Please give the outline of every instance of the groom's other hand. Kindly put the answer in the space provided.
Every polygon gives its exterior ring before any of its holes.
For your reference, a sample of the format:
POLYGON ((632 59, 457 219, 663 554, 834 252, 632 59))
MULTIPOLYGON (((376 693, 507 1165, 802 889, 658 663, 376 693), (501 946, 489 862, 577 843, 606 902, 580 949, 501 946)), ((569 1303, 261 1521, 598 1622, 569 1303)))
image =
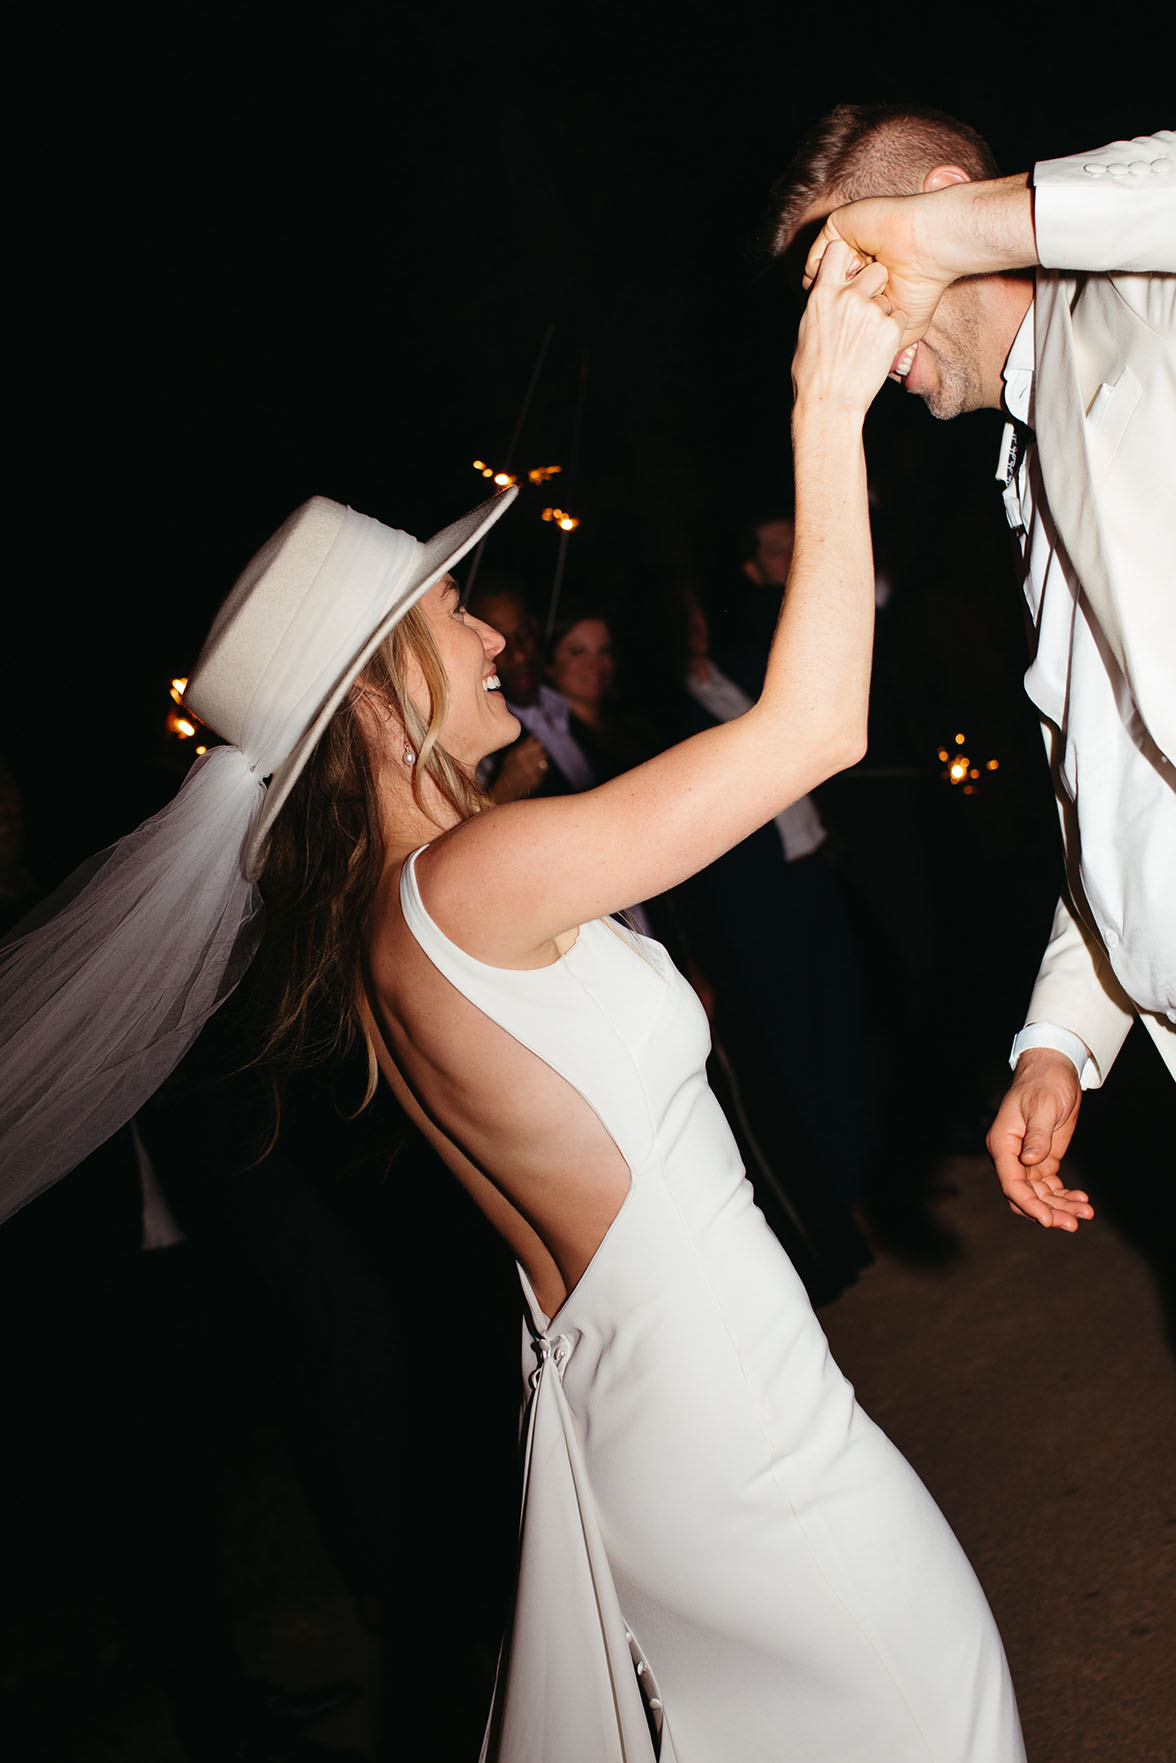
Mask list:
POLYGON ((1013 1082, 993 1122, 986 1143, 1011 1210, 1046 1227, 1076 1232, 1079 1220, 1095 1216, 1084 1191, 1066 1189, 1059 1176, 1060 1163, 1072 1137, 1081 1098, 1080 1078, 1070 1058, 1047 1047, 1025 1050, 1017 1062, 1013 1082))

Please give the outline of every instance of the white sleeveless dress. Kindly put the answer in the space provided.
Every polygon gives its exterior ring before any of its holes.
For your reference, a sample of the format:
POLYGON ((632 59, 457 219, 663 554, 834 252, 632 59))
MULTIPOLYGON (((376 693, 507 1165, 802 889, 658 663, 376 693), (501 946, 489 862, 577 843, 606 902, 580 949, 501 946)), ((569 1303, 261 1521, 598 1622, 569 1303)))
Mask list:
POLYGON ((1004 1653, 981 1589, 944 1519, 904 1459, 864 1414, 834 1363, 798 1276, 756 1207, 727 1124, 705 1080, 708 1028, 697 998, 660 945, 606 921, 583 925, 577 943, 552 966, 523 972, 494 969, 463 953, 426 915, 409 858, 400 882, 404 918, 426 955, 463 996, 563 1077, 595 1111, 630 1167, 631 1190, 585 1273, 554 1317, 541 1313, 525 1276, 525 1472, 515 1613, 504 1644, 482 1763, 885 1763, 1023 1763, 1024 1752, 1004 1653))

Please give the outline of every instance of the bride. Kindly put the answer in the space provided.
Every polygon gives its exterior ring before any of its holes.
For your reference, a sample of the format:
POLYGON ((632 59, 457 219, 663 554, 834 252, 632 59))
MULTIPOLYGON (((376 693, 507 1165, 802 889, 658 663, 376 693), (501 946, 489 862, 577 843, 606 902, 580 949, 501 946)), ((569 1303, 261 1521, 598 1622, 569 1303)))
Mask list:
MULTIPOLYGON (((188 967, 225 967, 223 924, 249 921, 251 899, 224 900, 256 873, 265 907, 264 974, 275 994, 270 1055, 294 1059, 313 1022, 367 1041, 371 1064, 516 1254, 525 1301, 526 1455, 516 1594, 483 1755, 504 1763, 880 1763, 1019 1763, 1024 1754, 1004 1656, 982 1593, 947 1526, 912 1471, 862 1412, 832 1360, 799 1281, 755 1206, 724 1119, 706 1084, 707 1031, 702 1009, 661 948, 610 915, 683 881, 864 751, 874 598, 861 424, 902 336, 879 266, 862 267, 837 243, 828 249, 802 322, 794 365, 796 552, 761 698, 751 710, 584 794, 486 807, 473 782, 478 762, 518 734, 494 672, 502 637, 466 612, 449 568, 505 503, 479 511, 425 546, 320 497, 299 510, 250 565, 216 621, 187 691, 188 704, 229 743, 204 761, 234 865, 214 912, 203 904, 214 883, 182 881, 188 967), (222 929, 192 930, 201 913, 222 929)), ((420 1344, 420 1372, 462 1395, 463 1335, 478 1324, 454 1284, 444 1242, 419 1243, 436 1295, 420 1344)), ((208 849, 207 815, 184 827, 189 851, 208 849)), ((232 980, 205 983, 205 1014, 232 980)), ((140 925, 125 956, 148 946, 140 925)))
MULTIPOLYGON (((949 1530, 910 1469, 864 1416, 832 1362, 797 1277, 757 1211, 704 1074, 708 1041, 701 1009, 660 948, 609 916, 678 884, 864 751, 874 594, 860 425, 900 336, 878 269, 856 273, 842 252, 825 267, 802 324, 795 363, 796 553, 762 696, 753 709, 590 792, 478 811, 470 783, 480 760, 518 734, 493 667, 503 639, 464 609, 454 578, 442 575, 365 667, 273 827, 262 885, 275 930, 337 902, 337 863, 320 868, 340 799, 371 803, 360 865, 373 880, 336 951, 333 982, 398 1100, 515 1252, 526 1298, 527 1450, 518 1589, 484 1754, 511 1763, 606 1763, 606 1759, 764 1760, 1011 1763, 1023 1755, 1004 1658, 983 1598, 949 1530)), ((462 1331, 471 1326, 439 1243, 426 1245, 436 1293, 426 1373, 450 1378, 460 1402, 462 1331)), ((298 980, 286 968, 286 1000, 319 984, 321 967, 298 980)))

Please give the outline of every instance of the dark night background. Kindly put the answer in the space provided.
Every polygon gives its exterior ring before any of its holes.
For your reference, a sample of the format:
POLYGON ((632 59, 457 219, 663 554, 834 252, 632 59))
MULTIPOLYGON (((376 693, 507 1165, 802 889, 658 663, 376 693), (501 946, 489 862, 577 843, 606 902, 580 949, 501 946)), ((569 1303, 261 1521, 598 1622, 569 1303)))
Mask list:
MULTIPOLYGON (((473 467, 562 464, 565 475, 525 492, 488 546, 484 568, 517 571, 541 605, 551 589, 558 535, 538 518, 548 501, 580 516, 568 545, 565 593, 586 592, 615 608, 622 641, 646 665, 661 641, 661 606, 685 582, 700 587, 720 615, 738 590, 738 529, 788 497, 789 362, 798 311, 754 250, 767 193, 807 128, 837 101, 911 98, 956 112, 987 135, 1006 170, 1172 122, 1167 90, 1148 86, 1145 33, 1105 19, 1098 43, 1064 50, 1055 24, 971 13, 681 4, 673 8, 466 8, 341 0, 330 8, 46 6, 16 30, 10 62, 9 510, 4 643, 0 644, 0 757, 7 753, 26 799, 28 857, 44 888, 175 792, 191 756, 167 733, 168 681, 188 672, 219 602, 249 555, 305 497, 321 492, 425 537, 483 498, 473 467), (507 452, 545 334, 551 339, 518 447, 507 452), (584 388, 577 472, 570 467, 579 388, 584 388)), ((1019 683, 1025 666, 1024 622, 993 472, 1001 419, 993 412, 939 425, 887 386, 867 430, 879 554, 902 583, 879 641, 879 695, 889 709, 872 727, 871 764, 923 772, 908 790, 927 843, 927 898, 909 931, 934 949, 943 1016, 909 1057, 956 1108, 964 1150, 978 1150, 977 1117, 1002 1078, 1057 890, 1060 866, 1040 737, 1019 683), (939 779, 935 751, 957 729, 1002 767, 968 799, 939 779)), ((411 1180, 378 1191, 388 1209, 371 1254, 385 1255, 400 1295, 409 1258, 449 1201, 411 1180)), ((49 1614, 2 1613, 33 1661, 63 1644, 54 1581, 33 1557, 27 1583, 49 1614)), ((505 1443, 480 1443, 513 1463, 513 1296, 504 1301, 504 1344, 479 1319, 462 1353, 483 1352, 508 1388, 505 1443)), ((403 1453, 439 1507, 472 1506, 461 1458, 403 1453)), ((258 1267, 274 1260, 266 1230, 302 1228, 281 1167, 259 1191, 258 1267)), ((1119 1123, 1142 1117, 1126 1058, 1102 1118, 1103 1167, 1119 1172, 1119 1123)), ((1167 1225, 1158 1229, 1145 1182, 1122 1230, 1161 1247, 1166 1301, 1174 1315, 1167 1225)), ((859 853, 877 889, 895 837, 884 831, 859 853)), ((422 1525, 417 1566, 423 1587, 434 1566, 435 1534, 422 1525)), ((59 1696, 57 1651, 44 1674, 80 1731, 90 1711, 59 1696)), ((420 1380, 393 1343, 379 1377, 420 1380)))
MULTIPOLYGON (((845 97, 912 96, 956 110, 985 130, 1008 168, 1163 122, 1137 92, 1092 111, 1052 59, 1028 103, 1024 75, 927 42, 898 43, 892 23, 849 15, 736 6, 617 10, 408 8, 348 2, 313 12, 177 7, 167 13, 46 11, 18 45, 13 77, 18 142, 15 225, 9 622, 0 728, 28 795, 31 851, 46 881, 169 795, 182 762, 161 736, 168 678, 188 670, 213 610, 251 550, 306 496, 319 491, 425 535, 481 498, 473 458, 502 463, 547 326, 555 330, 513 467, 563 463, 549 494, 534 490, 496 536, 486 564, 521 569, 541 598, 553 575, 558 538, 538 517, 544 500, 571 506, 583 523, 569 545, 567 582, 638 608, 655 582, 691 577, 722 593, 740 523, 775 503, 786 474, 792 303, 752 250, 766 194, 808 123, 845 97), (588 363, 577 476, 566 476, 584 361, 588 363)), ((1004 546, 988 476, 997 419, 939 427, 887 387, 872 424, 874 466, 929 551, 940 527, 973 506, 984 534, 962 547, 1004 546)), ((943 589, 935 619, 960 631, 960 706, 991 642, 1020 641, 1016 605, 990 584, 963 585, 957 552, 933 551, 943 589)), ((993 670, 1007 697, 1021 661, 993 670)))

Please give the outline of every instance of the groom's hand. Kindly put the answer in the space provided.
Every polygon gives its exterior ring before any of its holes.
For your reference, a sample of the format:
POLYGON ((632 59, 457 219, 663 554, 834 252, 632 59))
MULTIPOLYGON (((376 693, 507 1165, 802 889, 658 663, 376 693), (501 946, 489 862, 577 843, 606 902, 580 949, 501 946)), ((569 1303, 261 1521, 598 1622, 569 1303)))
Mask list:
POLYGON ((1010 1089, 1000 1107, 986 1140, 1000 1184, 1012 1210, 1047 1227, 1076 1232, 1079 1220, 1095 1216, 1085 1192, 1067 1189, 1059 1179, 1059 1166, 1072 1136, 1081 1099, 1079 1076, 1071 1060, 1050 1048, 1034 1048, 1020 1054, 1010 1089))

